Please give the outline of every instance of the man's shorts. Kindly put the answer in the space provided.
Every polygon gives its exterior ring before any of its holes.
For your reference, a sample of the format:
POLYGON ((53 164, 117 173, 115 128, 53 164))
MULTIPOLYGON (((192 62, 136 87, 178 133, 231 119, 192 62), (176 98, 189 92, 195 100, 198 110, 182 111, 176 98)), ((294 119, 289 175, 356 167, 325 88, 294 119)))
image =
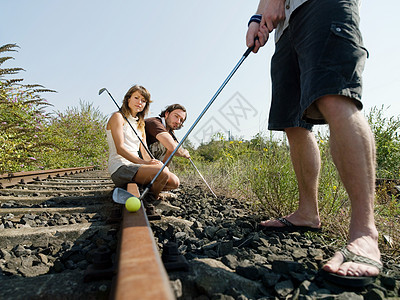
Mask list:
POLYGON ((362 82, 361 78, 368 52, 364 47, 359 27, 358 0, 309 0, 293 12, 288 27, 277 43, 275 52, 271 64, 272 88, 272 100, 269 118, 269 130, 281 130, 291 127, 303 127, 311 130, 313 124, 326 124, 325 120, 315 104, 316 100, 325 95, 342 95, 351 98, 358 109, 362 109, 361 97, 362 89, 362 82))
POLYGON ((164 158, 167 151, 167 149, 161 144, 162 143, 158 141, 149 145, 149 149, 152 154, 154 157, 155 158, 161 161, 163 161, 164 158))
POLYGON ((129 165, 124 165, 120 167, 112 174, 111 173, 111 178, 115 186, 122 188, 126 188, 127 184, 133 182, 134 182, 134 178, 136 174, 141 166, 140 164, 133 164, 129 165))

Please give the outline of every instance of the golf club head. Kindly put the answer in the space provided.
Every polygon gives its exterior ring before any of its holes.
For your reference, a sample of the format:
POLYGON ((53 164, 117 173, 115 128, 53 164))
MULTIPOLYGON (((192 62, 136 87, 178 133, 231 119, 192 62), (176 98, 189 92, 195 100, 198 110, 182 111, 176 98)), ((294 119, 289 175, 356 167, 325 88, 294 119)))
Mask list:
POLYGON ((131 197, 135 197, 134 195, 121 188, 118 188, 118 187, 114 189, 112 197, 114 202, 116 203, 125 205, 126 200, 131 197))
POLYGON ((107 88, 103 88, 99 90, 99 95, 101 95, 106 89, 107 88))

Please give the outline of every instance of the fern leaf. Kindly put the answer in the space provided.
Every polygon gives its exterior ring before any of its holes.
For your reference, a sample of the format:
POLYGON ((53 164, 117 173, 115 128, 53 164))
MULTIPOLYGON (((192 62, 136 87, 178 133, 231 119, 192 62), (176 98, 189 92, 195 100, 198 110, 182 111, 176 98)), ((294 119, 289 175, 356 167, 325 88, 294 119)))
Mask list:
POLYGON ((25 79, 8 79, 10 80, 6 80, 5 83, 5 84, 9 86, 10 85, 12 85, 19 82, 21 82, 25 79))
POLYGON ((6 61, 11 59, 15 59, 14 58, 9 56, 7 57, 0 57, 0 65, 4 63, 6 61))
POLYGON ((0 69, 0 76, 8 74, 16 74, 20 71, 26 71, 22 68, 8 68, 4 69, 0 69))
POLYGON ((18 51, 13 49, 16 48, 21 48, 16 44, 6 44, 0 47, 0 54, 1 52, 14 51, 18 51))
POLYGON ((34 92, 37 93, 48 92, 57 93, 57 91, 49 89, 43 88, 45 89, 35 89, 34 92))
POLYGON ((39 84, 26 84, 21 86, 23 86, 23 87, 28 89, 40 87, 41 88, 45 87, 44 86, 39 84))

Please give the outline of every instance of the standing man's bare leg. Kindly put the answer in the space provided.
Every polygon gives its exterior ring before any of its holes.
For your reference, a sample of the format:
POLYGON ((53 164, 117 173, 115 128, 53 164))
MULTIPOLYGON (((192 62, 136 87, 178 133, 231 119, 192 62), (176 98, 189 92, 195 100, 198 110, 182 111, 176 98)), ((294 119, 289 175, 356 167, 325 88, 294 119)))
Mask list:
MULTIPOLYGON (((299 127, 294 127, 285 129, 289 142, 292 162, 298 183, 299 193, 299 206, 297 210, 291 214, 285 217, 289 221, 295 225, 300 226, 307 226, 317 228, 321 226, 320 222, 317 199, 318 193, 318 180, 320 168, 320 155, 318 146, 313 133, 306 129, 299 127)), ((262 221, 261 225, 266 227, 270 226, 277 227, 285 226, 280 221, 276 220, 262 221)))
MULTIPOLYGON (((375 167, 375 146, 372 132, 366 120, 349 98, 332 95, 318 99, 317 105, 330 126, 330 140, 332 157, 351 201, 352 210, 347 249, 355 253, 380 262, 380 252, 378 248, 378 234, 374 220, 375 167)), ((379 273, 378 268, 359 263, 349 262, 343 263, 343 255, 338 251, 329 262, 322 268, 326 271, 336 273, 340 275, 359 276, 373 276, 379 273)))

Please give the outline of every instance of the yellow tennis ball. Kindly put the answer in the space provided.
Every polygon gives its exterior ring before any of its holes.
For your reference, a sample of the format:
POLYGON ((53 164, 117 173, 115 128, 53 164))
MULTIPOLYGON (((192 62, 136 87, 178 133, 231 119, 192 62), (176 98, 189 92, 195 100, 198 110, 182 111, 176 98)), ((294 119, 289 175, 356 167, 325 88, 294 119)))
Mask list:
POLYGON ((125 204, 126 209, 130 212, 135 212, 139 210, 141 206, 141 202, 139 198, 135 197, 131 197, 129 198, 128 198, 125 204))

